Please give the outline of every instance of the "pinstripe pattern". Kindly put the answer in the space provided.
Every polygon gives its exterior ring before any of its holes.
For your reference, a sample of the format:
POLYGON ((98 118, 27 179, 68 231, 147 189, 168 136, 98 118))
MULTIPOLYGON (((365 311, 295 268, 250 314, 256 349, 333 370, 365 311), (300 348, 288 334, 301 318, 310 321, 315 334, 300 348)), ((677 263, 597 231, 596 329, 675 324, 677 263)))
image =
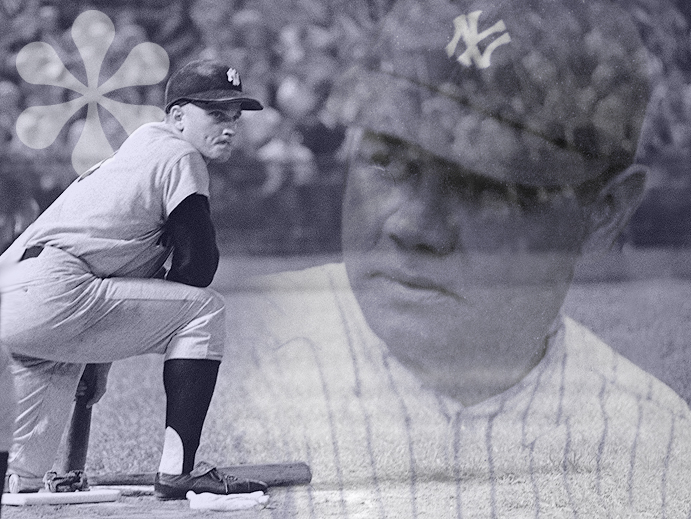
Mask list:
POLYGON ((552 339, 544 360, 515 387, 469 408, 423 387, 390 353, 366 325, 348 285, 342 265, 331 265, 294 273, 271 276, 261 281, 262 293, 230 311, 234 342, 228 352, 232 373, 230 386, 218 389, 216 405, 224 406, 226 419, 235 426, 228 438, 227 452, 241 454, 243 462, 309 460, 313 471, 313 486, 273 492, 271 517, 461 518, 548 517, 687 517, 691 506, 691 488, 686 488, 691 462, 691 443, 688 407, 674 392, 617 354, 568 317, 552 339))

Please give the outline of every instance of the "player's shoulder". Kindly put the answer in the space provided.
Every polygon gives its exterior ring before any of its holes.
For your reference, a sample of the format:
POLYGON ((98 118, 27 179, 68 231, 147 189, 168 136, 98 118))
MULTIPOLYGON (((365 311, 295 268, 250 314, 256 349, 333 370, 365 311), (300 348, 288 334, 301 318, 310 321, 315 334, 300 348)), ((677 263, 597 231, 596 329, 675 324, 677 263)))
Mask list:
POLYGON ((605 399, 620 401, 622 406, 629 402, 636 402, 638 406, 648 408, 650 412, 671 413, 686 420, 691 420, 691 411, 685 401, 667 385, 629 360, 605 343, 585 326, 565 316, 564 321, 565 366, 567 371, 565 376, 573 381, 573 387, 595 386, 599 387, 598 393, 605 399))
POLYGON ((118 153, 129 153, 140 157, 147 156, 152 159, 174 163, 186 156, 198 156, 201 161, 201 156, 194 146, 178 135, 164 122, 154 122, 144 124, 135 130, 123 144, 118 153))

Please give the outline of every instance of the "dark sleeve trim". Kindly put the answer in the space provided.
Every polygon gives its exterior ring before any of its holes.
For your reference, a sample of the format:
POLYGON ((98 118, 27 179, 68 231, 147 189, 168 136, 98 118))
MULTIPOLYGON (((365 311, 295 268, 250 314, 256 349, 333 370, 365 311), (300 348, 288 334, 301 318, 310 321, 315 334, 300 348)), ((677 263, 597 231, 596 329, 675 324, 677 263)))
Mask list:
POLYGON ((207 287, 212 281, 218 266, 219 256, 214 226, 211 220, 210 208, 208 198, 200 194, 192 194, 183 200, 171 213, 165 225, 165 234, 173 248, 172 265, 165 279, 198 287, 207 287))

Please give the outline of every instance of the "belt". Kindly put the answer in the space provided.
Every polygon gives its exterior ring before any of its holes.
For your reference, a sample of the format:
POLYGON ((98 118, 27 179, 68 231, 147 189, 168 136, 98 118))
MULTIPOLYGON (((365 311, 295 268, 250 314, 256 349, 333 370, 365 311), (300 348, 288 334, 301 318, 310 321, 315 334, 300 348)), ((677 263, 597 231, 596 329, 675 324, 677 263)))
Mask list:
POLYGON ((42 246, 33 246, 26 249, 25 250, 21 258, 20 257, 20 261, 23 261, 27 259, 34 258, 38 257, 44 249, 44 247, 42 246))

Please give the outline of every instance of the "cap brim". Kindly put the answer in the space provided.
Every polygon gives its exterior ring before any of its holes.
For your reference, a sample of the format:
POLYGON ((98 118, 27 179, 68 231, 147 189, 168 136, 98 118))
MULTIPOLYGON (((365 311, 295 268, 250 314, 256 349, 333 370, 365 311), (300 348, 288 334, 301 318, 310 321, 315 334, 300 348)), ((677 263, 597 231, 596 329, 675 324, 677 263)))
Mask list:
POLYGON ((183 100, 192 101, 197 101, 215 103, 240 103, 241 110, 255 111, 264 109, 262 103, 254 98, 243 96, 241 92, 233 95, 226 90, 213 90, 184 96, 168 103, 167 109, 176 102, 183 100))
POLYGON ((241 110, 246 111, 255 111, 263 109, 263 105, 257 100, 252 98, 244 97, 236 97, 238 98, 219 99, 211 100, 207 100, 212 103, 229 104, 235 104, 239 103, 241 110))

